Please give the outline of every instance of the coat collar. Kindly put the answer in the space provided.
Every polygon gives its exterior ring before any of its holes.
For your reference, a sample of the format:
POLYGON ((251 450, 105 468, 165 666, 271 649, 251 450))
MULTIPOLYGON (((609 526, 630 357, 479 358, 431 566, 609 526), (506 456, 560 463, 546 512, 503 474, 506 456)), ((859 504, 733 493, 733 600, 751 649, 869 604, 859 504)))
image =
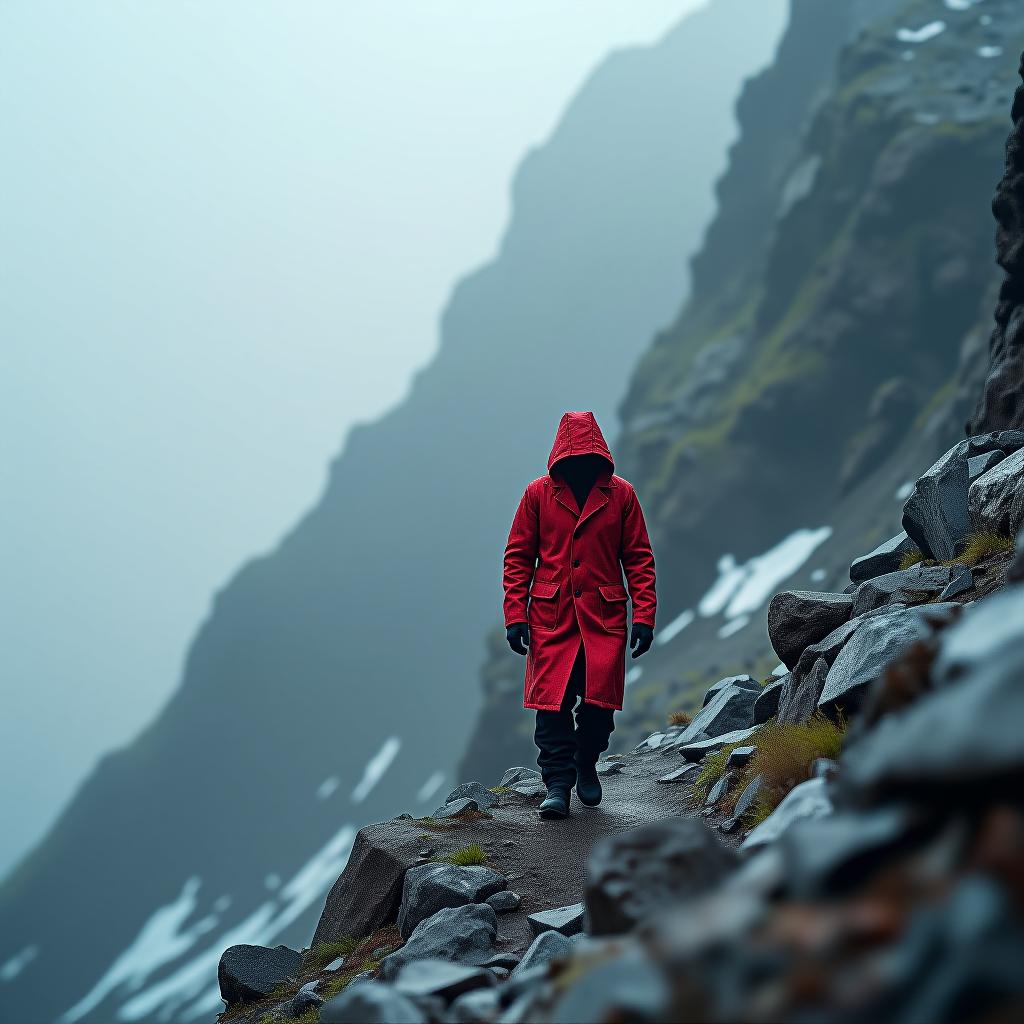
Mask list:
POLYGON ((571 489, 558 476, 550 475, 548 480, 553 488, 553 497, 565 508, 578 518, 577 529, 590 517, 606 505, 609 501, 608 490, 618 486, 610 469, 597 478, 587 498, 581 512, 571 489))

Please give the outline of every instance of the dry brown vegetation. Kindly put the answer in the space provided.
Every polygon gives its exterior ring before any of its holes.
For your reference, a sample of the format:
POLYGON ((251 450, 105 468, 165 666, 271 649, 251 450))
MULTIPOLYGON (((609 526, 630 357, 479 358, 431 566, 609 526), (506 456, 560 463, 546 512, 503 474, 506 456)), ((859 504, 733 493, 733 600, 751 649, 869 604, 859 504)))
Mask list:
POLYGON ((669 712, 667 720, 669 725, 684 726, 688 726, 693 721, 693 716, 688 712, 681 710, 669 712))

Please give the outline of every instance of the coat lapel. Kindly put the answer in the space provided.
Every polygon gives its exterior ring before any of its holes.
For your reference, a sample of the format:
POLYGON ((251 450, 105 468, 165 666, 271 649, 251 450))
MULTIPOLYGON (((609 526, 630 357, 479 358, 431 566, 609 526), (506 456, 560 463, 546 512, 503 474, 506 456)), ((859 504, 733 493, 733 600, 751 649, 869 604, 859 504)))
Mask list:
POLYGON ((553 490, 554 498, 564 507, 570 511, 575 518, 580 517, 580 510, 575 498, 571 490, 567 485, 561 484, 556 484, 553 490))
POLYGON ((609 500, 608 493, 608 484, 595 483, 590 492, 584 505, 582 512, 579 516, 579 520, 576 527, 577 530, 586 520, 597 512, 607 504, 609 500))

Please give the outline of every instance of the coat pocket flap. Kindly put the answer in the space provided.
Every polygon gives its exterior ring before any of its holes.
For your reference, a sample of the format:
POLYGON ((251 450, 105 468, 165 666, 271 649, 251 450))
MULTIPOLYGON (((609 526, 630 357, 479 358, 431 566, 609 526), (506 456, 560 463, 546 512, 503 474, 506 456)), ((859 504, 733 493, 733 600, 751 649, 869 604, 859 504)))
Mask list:
POLYGON ((624 586, 620 584, 611 584, 607 585, 599 585, 598 589, 603 599, 610 602, 621 601, 628 601, 628 595, 624 586))
POLYGON ((531 598, 551 599, 556 597, 559 589, 560 584, 556 582, 534 581, 530 593, 531 598))

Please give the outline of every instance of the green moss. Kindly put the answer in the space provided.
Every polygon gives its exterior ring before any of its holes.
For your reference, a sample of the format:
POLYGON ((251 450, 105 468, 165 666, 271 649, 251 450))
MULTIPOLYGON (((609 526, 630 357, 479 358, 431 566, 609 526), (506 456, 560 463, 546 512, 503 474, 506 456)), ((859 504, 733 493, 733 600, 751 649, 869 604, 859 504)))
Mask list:
POLYGON ((477 843, 472 843, 447 856, 433 859, 439 863, 449 863, 461 866, 482 865, 487 864, 487 852, 477 843))
POLYGON ((305 952, 303 960, 303 971, 307 973, 318 973, 324 970, 328 964, 340 957, 348 956, 358 945, 358 940, 348 935, 335 942, 321 944, 305 952))
POLYGON ((978 531, 970 534, 966 539, 964 550, 953 559, 942 564, 951 566, 956 565, 974 567, 989 557, 1013 552, 1015 548, 1015 542, 1013 538, 990 531, 978 531))

